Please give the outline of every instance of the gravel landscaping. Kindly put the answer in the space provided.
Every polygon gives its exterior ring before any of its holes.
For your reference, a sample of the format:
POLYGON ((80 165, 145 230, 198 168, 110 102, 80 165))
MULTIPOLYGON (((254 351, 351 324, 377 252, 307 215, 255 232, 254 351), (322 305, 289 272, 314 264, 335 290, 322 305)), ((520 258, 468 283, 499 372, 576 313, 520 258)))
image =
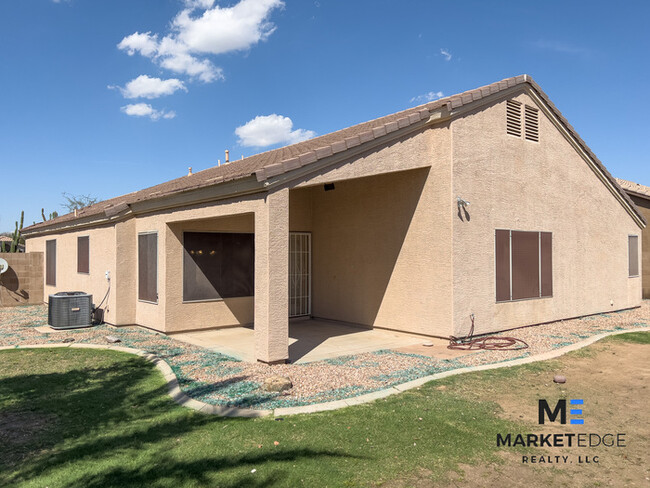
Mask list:
POLYGON ((508 351, 480 351, 451 358, 436 358, 436 349, 427 355, 388 350, 341 357, 311 363, 270 366, 258 363, 245 363, 228 356, 172 339, 162 334, 136 327, 113 328, 105 325, 50 334, 39 332, 36 327, 47 325, 47 309, 46 305, 5 308, 0 308, 0 346, 59 343, 72 339, 77 343, 110 345, 105 336, 119 337, 121 345, 151 352, 167 362, 178 377, 182 390, 190 397, 214 405, 267 409, 305 405, 348 398, 383 389, 425 376, 458 368, 509 361, 542 353, 572 344, 601 333, 650 327, 650 301, 645 300, 640 308, 628 311, 611 313, 514 330, 505 334, 525 341, 530 347, 524 350, 508 351), (280 392, 265 392, 261 386, 268 377, 280 375, 290 377, 293 388, 280 392))

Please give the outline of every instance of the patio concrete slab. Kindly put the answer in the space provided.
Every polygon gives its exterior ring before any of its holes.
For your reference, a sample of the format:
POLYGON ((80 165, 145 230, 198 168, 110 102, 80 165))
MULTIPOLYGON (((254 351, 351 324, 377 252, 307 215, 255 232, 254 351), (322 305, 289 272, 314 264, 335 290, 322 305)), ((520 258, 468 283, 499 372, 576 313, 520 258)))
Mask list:
MULTIPOLYGON (((303 320, 291 320, 289 328, 289 359, 291 363, 304 363, 334 358, 341 356, 371 352, 384 349, 394 349, 420 345, 428 339, 402 333, 376 329, 368 329, 333 321, 315 319, 303 320)), ((254 330, 250 327, 231 328, 173 334, 172 338, 200 346, 250 362, 254 362, 254 330)))
POLYGON ((241 360, 250 362, 254 361, 254 332, 252 328, 246 327, 229 328, 171 334, 169 335, 175 339, 191 344, 199 346, 225 354, 241 360))

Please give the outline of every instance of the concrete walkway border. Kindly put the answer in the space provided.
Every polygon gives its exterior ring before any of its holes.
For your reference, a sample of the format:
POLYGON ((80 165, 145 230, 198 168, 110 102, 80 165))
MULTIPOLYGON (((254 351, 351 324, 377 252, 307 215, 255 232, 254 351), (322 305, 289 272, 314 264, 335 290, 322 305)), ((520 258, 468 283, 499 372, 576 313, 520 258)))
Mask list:
POLYGON ((162 359, 150 353, 137 349, 111 345, 62 343, 29 345, 8 346, 0 347, 0 351, 5 350, 51 348, 99 349, 119 351, 139 356, 153 363, 163 375, 168 387, 168 394, 179 405, 193 409, 202 413, 227 417, 260 417, 272 415, 277 417, 289 415, 329 411, 351 406, 367 403, 422 386, 428 382, 450 376, 467 373, 521 365, 555 358, 590 345, 606 337, 635 332, 650 332, 650 327, 603 333, 576 343, 533 356, 507 361, 451 370, 426 376, 385 389, 350 398, 323 403, 302 406, 278 408, 271 410, 261 410, 211 405, 191 398, 181 391, 178 380, 171 367, 162 359))

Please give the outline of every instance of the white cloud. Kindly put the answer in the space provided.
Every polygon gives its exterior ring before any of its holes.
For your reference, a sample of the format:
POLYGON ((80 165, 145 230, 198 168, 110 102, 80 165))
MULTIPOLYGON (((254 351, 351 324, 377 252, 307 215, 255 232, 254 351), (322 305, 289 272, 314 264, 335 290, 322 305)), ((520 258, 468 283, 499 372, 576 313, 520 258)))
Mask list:
POLYGON ((158 44, 157 35, 151 35, 151 32, 142 33, 136 32, 135 33, 122 39, 122 40, 117 47, 121 50, 125 50, 129 56, 131 56, 138 52, 143 56, 150 57, 156 54, 158 44))
POLYGON ((214 0, 184 0, 185 5, 189 8, 195 9, 194 8, 208 9, 212 7, 214 3, 214 0))
POLYGON ((166 69, 208 82, 223 79, 223 72, 204 56, 245 50, 266 39, 274 32, 275 27, 268 19, 272 11, 284 6, 283 0, 243 0, 230 7, 222 7, 215 5, 213 0, 185 0, 186 8, 180 11, 171 23, 171 32, 161 38, 157 34, 137 32, 124 38, 118 45, 119 49, 126 51, 130 55, 137 53, 150 58, 166 69))
POLYGON ((240 145, 250 147, 264 147, 279 144, 292 144, 312 138, 317 134, 314 131, 302 129, 293 130, 293 123, 290 118, 275 114, 265 116, 258 116, 236 129, 234 133, 238 136, 240 145))
POLYGON ((131 104, 121 107, 121 111, 129 116, 140 117, 148 117, 154 121, 161 119, 172 119, 177 115, 172 111, 167 112, 162 110, 155 110, 150 104, 142 103, 138 103, 136 104, 131 104))
POLYGON ((176 39, 181 43, 187 46, 191 52, 217 54, 247 49, 261 41, 265 40, 274 32, 275 26, 266 20, 272 10, 283 5, 281 0, 242 0, 237 4, 228 8, 221 8, 217 6, 204 12, 201 16, 192 17, 188 10, 181 11, 173 22, 173 27, 177 32, 176 39))
POLYGON ((452 55, 448 49, 442 48, 440 50, 441 55, 444 56, 446 61, 450 61, 452 59, 452 55))
POLYGON ((194 78, 197 78, 206 83, 224 79, 223 70, 215 66, 209 60, 203 59, 201 60, 193 56, 183 52, 178 52, 161 58, 160 63, 162 67, 174 72, 187 75, 194 78))
POLYGON ((435 92, 431 91, 424 94, 411 98, 410 101, 412 103, 416 102, 419 103, 423 103, 433 101, 442 98, 445 94, 441 91, 435 92))
POLYGON ((143 98, 152 99, 173 94, 179 90, 187 91, 187 89, 182 81, 174 78, 165 80, 158 78, 153 78, 146 75, 142 75, 127 83, 124 88, 113 86, 108 87, 112 89, 118 89, 125 98, 143 98))

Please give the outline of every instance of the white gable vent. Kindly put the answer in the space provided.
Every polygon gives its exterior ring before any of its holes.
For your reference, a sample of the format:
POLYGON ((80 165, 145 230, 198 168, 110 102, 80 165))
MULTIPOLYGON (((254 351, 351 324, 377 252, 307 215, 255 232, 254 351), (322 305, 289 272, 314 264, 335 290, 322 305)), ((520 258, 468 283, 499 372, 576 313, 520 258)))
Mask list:
POLYGON ((539 122, 538 109, 527 105, 525 105, 525 139, 536 142, 540 141, 539 140, 539 122))
POLYGON ((521 137, 521 103, 514 100, 507 100, 506 105, 506 110, 507 134, 512 136, 521 137))

